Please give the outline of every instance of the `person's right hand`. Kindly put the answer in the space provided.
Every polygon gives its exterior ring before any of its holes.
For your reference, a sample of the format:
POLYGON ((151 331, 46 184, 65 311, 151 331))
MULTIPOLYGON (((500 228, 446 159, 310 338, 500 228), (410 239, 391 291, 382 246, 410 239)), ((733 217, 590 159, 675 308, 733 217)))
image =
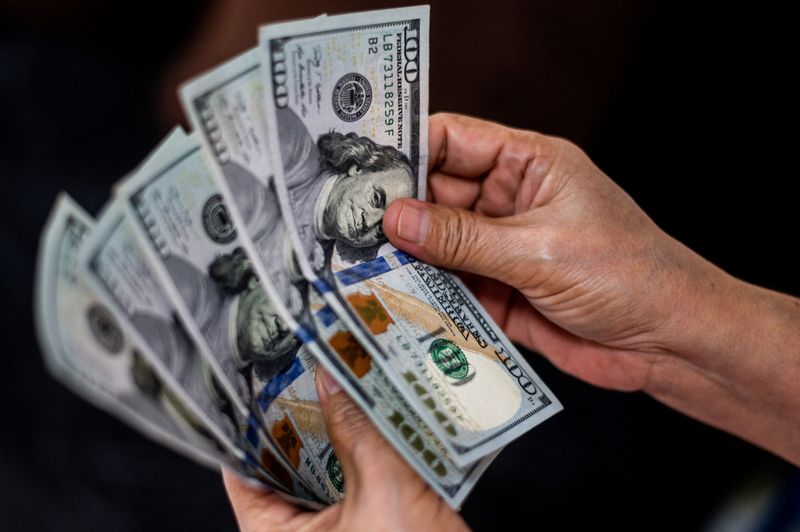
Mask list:
POLYGON ((698 297, 696 278, 705 277, 716 284, 728 283, 723 274, 662 232, 619 187, 600 171, 578 147, 564 140, 455 115, 437 115, 430 119, 432 170, 428 181, 434 205, 408 200, 393 204, 384 218, 385 232, 395 245, 430 263, 491 278, 517 290, 519 294, 484 280, 474 287, 482 301, 513 340, 543 352, 565 370, 598 385, 627 391, 645 388, 650 367, 662 353, 670 351, 686 329, 682 319, 698 297))
POLYGON ((782 423, 798 404, 799 351, 777 353, 771 348, 798 337, 793 319, 798 318, 798 301, 736 280, 661 231, 623 191, 601 172, 579 148, 564 140, 457 115, 437 115, 430 118, 429 142, 430 154, 429 192, 434 204, 408 199, 393 202, 384 217, 384 232, 395 246, 429 263, 478 275, 470 283, 487 309, 513 340, 541 352, 560 368, 595 385, 621 390, 644 390, 677 409, 755 441, 795 461, 800 461, 800 441, 799 423, 782 423), (765 436, 770 431, 781 443, 765 436))

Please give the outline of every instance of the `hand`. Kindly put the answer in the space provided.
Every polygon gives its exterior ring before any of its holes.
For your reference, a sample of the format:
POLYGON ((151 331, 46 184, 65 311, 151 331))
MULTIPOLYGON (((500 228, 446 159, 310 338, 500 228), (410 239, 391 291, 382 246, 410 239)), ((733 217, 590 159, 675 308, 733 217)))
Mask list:
POLYGON ((340 530, 344 531, 467 530, 466 525, 456 513, 412 471, 379 434, 356 404, 340 390, 339 385, 319 367, 317 374, 317 388, 328 433, 344 474, 346 495, 344 501, 318 512, 308 512, 296 507, 273 492, 268 492, 247 484, 232 473, 223 471, 224 481, 240 527, 244 532, 273 530, 314 531, 340 530))
POLYGON ((669 352, 684 330, 680 309, 686 305, 686 296, 677 289, 691 282, 687 276, 717 276, 721 273, 663 233, 638 207, 575 146, 561 139, 511 129, 465 117, 441 115, 432 117, 430 129, 432 168, 429 178, 431 196, 438 206, 412 201, 395 202, 387 212, 384 223, 386 234, 394 244, 427 262, 484 276, 472 282, 478 296, 513 340, 543 352, 565 371, 601 386, 623 390, 637 390, 646 387, 649 371, 661 353, 669 352))
POLYGON ((384 217, 384 231, 393 244, 429 263, 474 274, 468 281, 483 304, 514 341, 541 352, 563 370, 596 385, 619 390, 643 390, 677 409, 756 442, 800 463, 800 427, 793 414, 799 406, 800 351, 777 347, 800 344, 795 320, 800 319, 800 304, 794 299, 737 281, 661 231, 621 189, 602 173, 579 148, 564 140, 456 115, 431 116, 429 193, 436 205, 408 199, 393 202, 384 217))

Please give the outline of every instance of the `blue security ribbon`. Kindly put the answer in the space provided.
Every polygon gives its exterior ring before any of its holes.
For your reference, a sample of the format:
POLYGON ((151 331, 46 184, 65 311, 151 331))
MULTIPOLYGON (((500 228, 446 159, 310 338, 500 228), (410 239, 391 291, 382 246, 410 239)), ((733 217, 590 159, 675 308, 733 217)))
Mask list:
POLYGON ((336 315, 333 311, 330 306, 326 305, 316 313, 317 318, 327 327, 334 323, 337 319, 336 315))
MULTIPOLYGON (((349 286, 378 276, 388 272, 394 269, 389 263, 383 255, 375 259, 355 265, 349 268, 336 273, 336 279, 345 286, 349 286)), ((400 250, 397 250, 392 253, 399 263, 399 267, 415 262, 415 258, 400 250)))
POLYGON ((293 382, 299 378, 299 376, 303 374, 305 370, 299 357, 296 357, 292 365, 286 370, 270 379, 269 383, 262 389, 257 398, 257 402, 262 411, 266 411, 274 400, 293 382))
POLYGON ((347 269, 336 273, 337 278, 344 286, 349 286, 380 275, 387 272, 391 271, 391 267, 384 257, 379 257, 370 261, 358 264, 347 269))
POLYGON ((316 290, 322 294, 332 291, 330 287, 324 280, 318 278, 311 283, 316 290))
MULTIPOLYGON (((248 419, 248 425, 246 433, 246 439, 254 449, 258 449, 260 446, 260 439, 259 437, 260 425, 258 421, 252 413, 251 413, 248 419)), ((246 456, 248 456, 246 452, 246 456)))
POLYGON ((405 265, 411 263, 416 262, 416 258, 400 250, 393 251, 393 255, 397 258, 401 265, 405 265))
POLYGON ((306 327, 300 326, 295 333, 298 338, 303 344, 307 344, 314 341, 316 337, 313 331, 306 327))

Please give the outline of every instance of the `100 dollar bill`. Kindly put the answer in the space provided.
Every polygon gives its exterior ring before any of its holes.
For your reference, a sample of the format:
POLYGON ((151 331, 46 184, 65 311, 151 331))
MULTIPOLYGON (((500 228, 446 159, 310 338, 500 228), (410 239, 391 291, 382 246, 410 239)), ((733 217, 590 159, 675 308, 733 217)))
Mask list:
POLYGON ((152 439, 208 467, 217 468, 221 465, 247 477, 255 478, 279 491, 291 501, 312 508, 319 508, 304 492, 296 493, 286 488, 286 483, 276 483, 274 478, 253 462, 242 461, 227 450, 227 445, 210 432, 204 422, 182 398, 181 393, 167 380, 163 379, 144 354, 144 350, 129 333, 130 324, 95 292, 92 284, 86 281, 80 258, 83 245, 94 229, 94 221, 67 196, 63 195, 58 198, 44 233, 38 261, 36 317, 48 367, 56 377, 93 404, 111 413, 152 439))
POLYGON ((392 248, 381 231, 384 212, 392 200, 410 196, 423 197, 427 147, 424 97, 427 93, 427 11, 418 7, 402 10, 328 18, 319 24, 291 23, 262 27, 260 38, 265 74, 268 127, 280 198, 296 248, 301 250, 299 261, 305 275, 324 294, 333 311, 345 318, 363 343, 374 342, 379 348, 375 362, 437 435, 458 464, 465 465, 496 450, 560 409, 560 405, 477 303, 456 283, 444 282, 445 277, 392 248), (437 283, 434 296, 426 283, 437 283))
POLYGON ((423 263, 400 251, 394 251, 370 261, 334 271, 337 288, 357 312, 358 316, 379 340, 396 345, 398 338, 404 338, 403 352, 384 361, 394 379, 403 382, 416 398, 413 403, 427 409, 439 422, 460 459, 466 463, 500 448, 562 409, 560 403, 468 290, 457 278, 433 266, 423 263))
POLYGON ((101 216, 81 258, 82 267, 87 278, 103 301, 125 320, 120 320, 124 331, 140 345, 144 357, 155 373, 187 407, 191 420, 198 420, 197 430, 209 434, 232 459, 239 462, 239 470, 252 476, 255 470, 272 485, 311 501, 319 502, 320 498, 294 474, 282 470, 269 449, 262 431, 258 427, 255 438, 246 437, 253 428, 248 421, 240 418, 232 407, 231 398, 220 385, 211 368, 202 357, 171 302, 167 300, 157 279, 120 204, 112 203, 101 216))
POLYGON ((455 508, 459 507, 474 485, 498 453, 493 453, 466 466, 460 466, 452 459, 452 454, 394 384, 386 376, 379 366, 373 363, 373 358, 336 316, 318 292, 313 291, 309 302, 314 324, 319 334, 327 343, 326 356, 321 357, 323 361, 330 360, 331 371, 347 391, 360 405, 405 458, 441 496, 455 508))
POLYGON ((284 463, 327 500, 334 502, 342 497, 342 486, 326 475, 327 463, 336 460, 325 430, 315 386, 315 364, 307 350, 280 317, 277 307, 282 303, 271 295, 270 281, 259 276, 247 251, 242 247, 239 230, 234 224, 206 162, 197 138, 192 134, 183 145, 171 151, 164 166, 151 172, 140 172, 118 189, 152 266, 198 345, 224 371, 223 376, 235 385, 243 401, 251 405, 258 423, 265 428, 272 449, 279 453, 284 463))
POLYGON ((277 193, 286 228, 302 275, 320 292, 337 315, 370 352, 385 357, 383 349, 337 297, 327 276, 332 249, 340 249, 355 261, 372 258, 385 238, 380 225, 387 205, 399 197, 415 195, 424 190, 427 144, 428 8, 424 6, 337 16, 265 26, 260 29, 261 73, 264 86, 266 128, 277 193))
POLYGON ((61 195, 56 202, 43 234, 37 274, 36 317, 49 369, 60 379, 89 401, 119 417, 152 438, 206 466, 235 465, 204 432, 196 430, 197 422, 188 418, 188 411, 149 368, 138 348, 122 330, 118 318, 95 294, 80 272, 79 257, 82 246, 94 227, 94 221, 66 195, 61 195))

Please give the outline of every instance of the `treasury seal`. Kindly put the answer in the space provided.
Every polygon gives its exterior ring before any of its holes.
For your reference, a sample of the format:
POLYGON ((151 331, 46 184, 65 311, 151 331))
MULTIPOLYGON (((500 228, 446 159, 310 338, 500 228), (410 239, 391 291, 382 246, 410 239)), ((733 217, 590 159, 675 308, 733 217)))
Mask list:
POLYGON ((215 242, 221 244, 225 244, 234 240, 236 236, 236 232, 235 228, 220 194, 215 194, 208 199, 203 207, 202 220, 204 228, 208 236, 215 242))
POLYGON ((86 317, 91 331, 95 338, 101 346, 111 354, 115 354, 119 353, 123 345, 123 336, 119 326, 113 316, 105 307, 98 305, 92 305, 87 311, 86 317))
POLYGON ((366 78, 360 74, 356 73, 351 73, 343 76, 336 84, 333 90, 332 102, 334 111, 339 118, 346 122, 353 122, 363 117, 369 108, 372 100, 372 91, 371 86, 366 78))
POLYGON ((326 472, 329 480, 336 490, 342 493, 344 489, 344 477, 337 457, 334 452, 331 451, 326 462, 326 472))
POLYGON ((471 379, 475 372, 473 367, 469 363, 464 353, 458 345, 446 339, 439 338, 433 341, 429 348, 429 354, 437 369, 454 384, 461 384, 471 379))

